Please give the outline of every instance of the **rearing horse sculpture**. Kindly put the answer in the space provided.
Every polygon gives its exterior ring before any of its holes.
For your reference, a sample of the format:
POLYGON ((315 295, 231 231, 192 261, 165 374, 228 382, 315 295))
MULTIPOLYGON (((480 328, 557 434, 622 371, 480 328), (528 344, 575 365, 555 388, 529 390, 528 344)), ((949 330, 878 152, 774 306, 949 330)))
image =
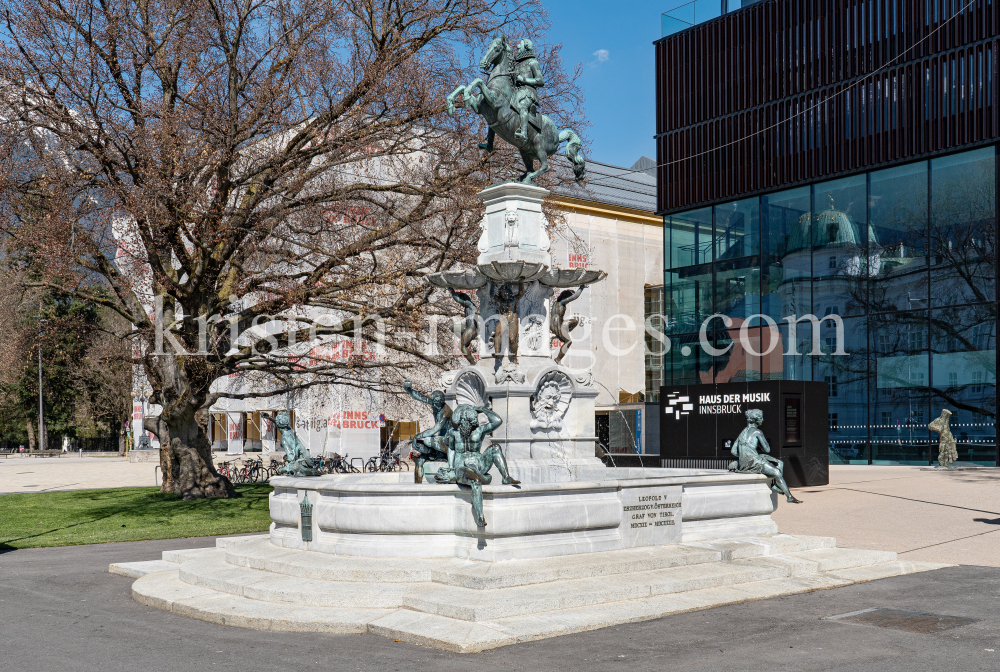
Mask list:
POLYGON ((481 70, 489 73, 487 82, 478 77, 468 85, 457 87, 447 98, 447 110, 449 115, 453 115, 456 107, 464 106, 483 116, 492 131, 519 150, 526 167, 521 179, 523 183, 532 184, 537 177, 551 170, 548 157, 558 152, 560 144, 567 141, 566 157, 571 161, 577 182, 585 178, 585 160, 580 151, 582 146, 579 136, 570 128, 559 132, 554 122, 548 117, 540 113, 528 125, 527 137, 523 140, 514 134, 520 130, 519 114, 511 103, 515 93, 516 63, 513 48, 501 35, 492 41, 480 63, 481 70), (540 162, 539 170, 534 169, 535 159, 540 162), (461 102, 456 102, 456 98, 460 93, 463 97, 461 102))

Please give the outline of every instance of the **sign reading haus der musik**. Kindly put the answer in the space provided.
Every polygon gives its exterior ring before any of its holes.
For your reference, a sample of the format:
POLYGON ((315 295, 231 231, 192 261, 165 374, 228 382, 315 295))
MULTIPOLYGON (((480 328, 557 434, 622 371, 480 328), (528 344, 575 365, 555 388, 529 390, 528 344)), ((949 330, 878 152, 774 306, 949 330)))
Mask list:
POLYGON ((743 413, 748 404, 762 404, 771 402, 770 392, 757 393, 702 395, 698 395, 698 414, 736 414, 743 413))
POLYGON ((732 444, 747 425, 746 412, 752 409, 761 410, 764 418, 761 428, 772 450, 771 454, 785 462, 784 477, 791 487, 826 484, 828 477, 827 386, 822 382, 769 380, 662 387, 660 395, 660 455, 667 467, 724 468, 734 459, 731 453, 732 444))

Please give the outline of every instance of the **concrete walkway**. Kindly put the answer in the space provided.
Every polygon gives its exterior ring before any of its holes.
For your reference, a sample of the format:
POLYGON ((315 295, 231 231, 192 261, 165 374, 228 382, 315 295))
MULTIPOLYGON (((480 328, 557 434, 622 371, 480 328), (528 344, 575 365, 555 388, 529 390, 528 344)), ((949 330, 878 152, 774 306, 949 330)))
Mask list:
POLYGON ((782 533, 833 536, 840 547, 893 551, 903 560, 1000 567, 1000 467, 949 471, 907 466, 843 466, 831 466, 829 486, 797 489, 793 493, 805 502, 801 505, 787 504, 782 499, 773 517, 782 533))
POLYGON ((26 457, 16 456, 0 460, 0 494, 105 488, 151 486, 159 484, 158 463, 128 463, 125 458, 109 457, 26 457))

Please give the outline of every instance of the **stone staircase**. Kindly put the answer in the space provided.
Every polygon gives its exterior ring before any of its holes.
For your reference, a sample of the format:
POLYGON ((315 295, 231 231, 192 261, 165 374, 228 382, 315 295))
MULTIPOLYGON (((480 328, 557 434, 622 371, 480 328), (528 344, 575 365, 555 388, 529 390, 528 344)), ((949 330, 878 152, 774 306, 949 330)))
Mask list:
POLYGON ((343 633, 370 633, 451 651, 470 652, 730 603, 822 589, 944 567, 938 564, 898 561, 892 552, 838 549, 833 538, 779 534, 506 562, 356 558, 278 548, 265 536, 217 539, 217 548, 164 552, 161 560, 110 565, 110 572, 135 578, 132 597, 142 604, 217 623, 257 629, 343 633))

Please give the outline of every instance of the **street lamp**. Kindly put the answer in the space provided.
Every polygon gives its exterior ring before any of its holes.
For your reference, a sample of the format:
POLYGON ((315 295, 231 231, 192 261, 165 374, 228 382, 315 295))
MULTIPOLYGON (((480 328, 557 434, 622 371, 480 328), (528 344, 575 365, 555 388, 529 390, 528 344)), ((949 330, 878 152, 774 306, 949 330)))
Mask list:
POLYGON ((47 320, 41 319, 41 312, 39 312, 38 324, 39 332, 38 357, 38 373, 39 391, 38 402, 39 408, 38 431, 38 444, 40 453, 47 448, 47 443, 45 434, 44 417, 43 392, 42 361, 42 339, 45 333, 42 329, 42 324, 47 320))

